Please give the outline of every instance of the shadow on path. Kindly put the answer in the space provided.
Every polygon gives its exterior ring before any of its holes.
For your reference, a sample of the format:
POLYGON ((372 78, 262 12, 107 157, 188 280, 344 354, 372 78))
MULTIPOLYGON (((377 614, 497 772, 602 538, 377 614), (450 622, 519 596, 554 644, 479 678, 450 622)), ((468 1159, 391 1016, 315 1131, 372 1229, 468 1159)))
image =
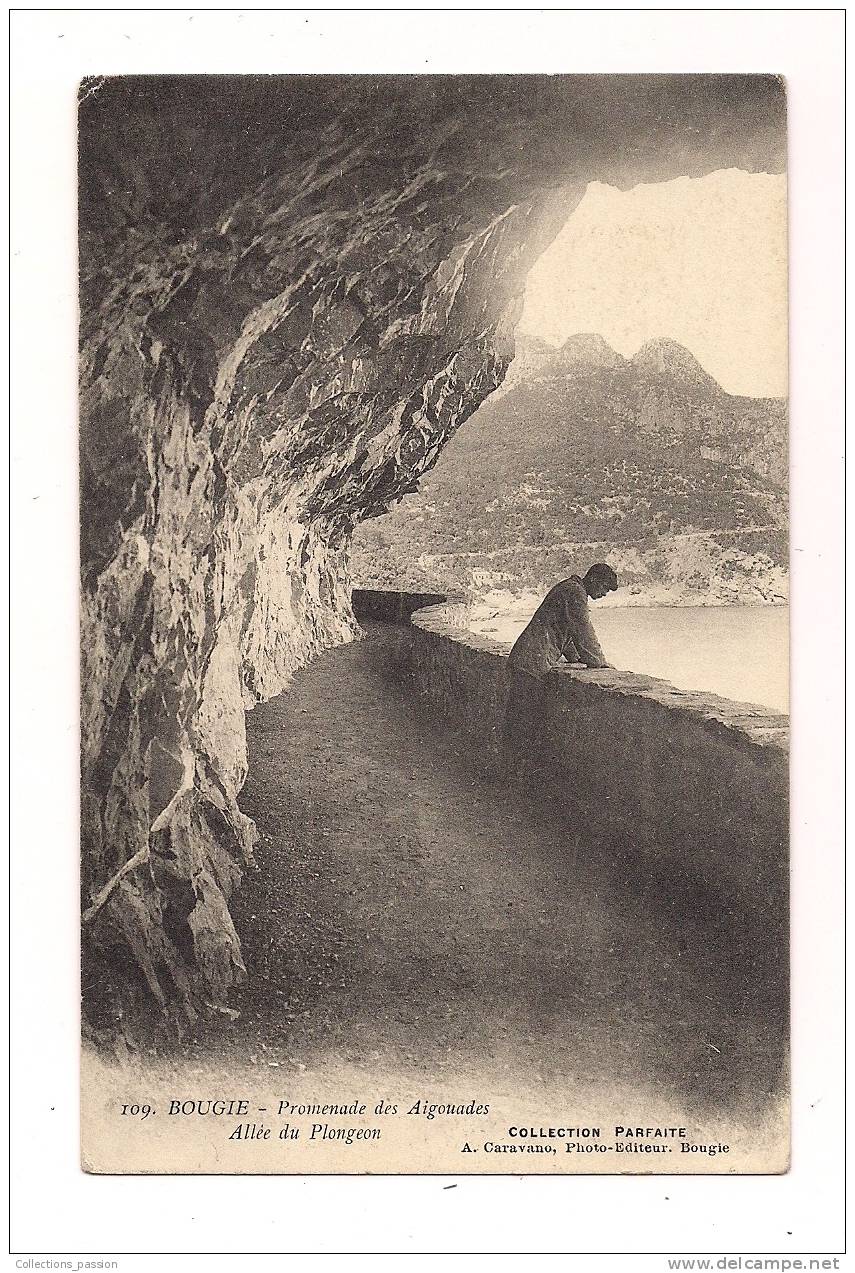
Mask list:
POLYGON ((572 804, 525 792, 481 774, 466 740, 453 737, 419 709, 392 656, 400 629, 369 626, 365 641, 330 652, 299 674, 286 694, 249 712, 250 775, 240 803, 259 826, 258 866, 247 878, 233 906, 250 978, 235 1002, 242 1016, 234 1028, 199 1039, 259 1064, 312 1067, 332 1061, 369 1069, 379 1066, 440 1078, 485 1070, 530 1074, 533 1082, 640 1084, 698 1110, 751 1113, 763 1107, 785 1082, 786 952, 759 920, 721 906, 693 885, 634 878, 626 863, 631 847, 598 844, 596 826, 574 819, 572 804))

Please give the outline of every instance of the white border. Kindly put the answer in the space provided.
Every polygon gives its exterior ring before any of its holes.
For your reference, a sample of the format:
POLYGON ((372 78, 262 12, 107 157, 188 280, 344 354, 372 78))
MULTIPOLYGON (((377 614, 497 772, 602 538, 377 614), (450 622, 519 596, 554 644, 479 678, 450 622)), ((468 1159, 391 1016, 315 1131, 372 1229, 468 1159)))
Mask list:
MULTIPOLYGON (((33 1253, 152 1251, 219 1252, 573 1252, 621 1246, 636 1252, 832 1253, 841 1250, 842 668, 842 104, 843 15, 841 10, 372 11, 18 10, 12 13, 13 335, 13 719, 14 1250, 33 1253), (793 550, 794 1164, 790 1175, 773 1178, 467 1179, 448 1192, 440 1179, 92 1178, 77 1170, 77 696, 74 163, 74 87, 84 73, 259 71, 760 71, 786 74, 790 109, 793 550)), ((664 1258, 580 1261, 579 1267, 667 1268, 664 1258)), ((152 1260, 120 1259, 120 1268, 150 1268, 152 1260)))

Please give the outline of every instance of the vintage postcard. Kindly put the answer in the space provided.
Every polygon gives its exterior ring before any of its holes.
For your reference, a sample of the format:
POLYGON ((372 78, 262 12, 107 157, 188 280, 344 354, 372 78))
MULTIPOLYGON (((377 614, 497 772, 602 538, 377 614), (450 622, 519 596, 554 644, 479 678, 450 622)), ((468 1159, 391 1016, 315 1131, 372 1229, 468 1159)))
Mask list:
POLYGON ((785 83, 775 75, 117 76, 85 79, 79 90, 82 876, 82 1164, 93 1173, 782 1174, 789 1166, 787 185, 785 83))

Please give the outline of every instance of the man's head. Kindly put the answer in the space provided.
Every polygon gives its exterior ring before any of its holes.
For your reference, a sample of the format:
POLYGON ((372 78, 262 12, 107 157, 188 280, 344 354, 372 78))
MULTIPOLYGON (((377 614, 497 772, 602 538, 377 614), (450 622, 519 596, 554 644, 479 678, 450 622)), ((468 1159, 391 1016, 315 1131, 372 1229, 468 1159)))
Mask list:
POLYGON ((604 596, 609 592, 617 589, 618 583, 615 571, 605 563, 594 563, 585 574, 583 582, 588 596, 595 600, 604 596))

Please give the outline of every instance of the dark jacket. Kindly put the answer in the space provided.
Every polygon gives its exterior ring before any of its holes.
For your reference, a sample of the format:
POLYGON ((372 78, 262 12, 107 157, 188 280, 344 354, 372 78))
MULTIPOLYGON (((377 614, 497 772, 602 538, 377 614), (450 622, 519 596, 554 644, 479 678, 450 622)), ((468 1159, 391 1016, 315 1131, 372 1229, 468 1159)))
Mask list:
POLYGON ((513 646, 509 658, 512 667, 536 676, 541 676, 555 668, 563 658, 572 663, 583 663, 589 667, 602 667, 607 665, 589 616, 588 598, 582 579, 572 575, 551 589, 513 646))

